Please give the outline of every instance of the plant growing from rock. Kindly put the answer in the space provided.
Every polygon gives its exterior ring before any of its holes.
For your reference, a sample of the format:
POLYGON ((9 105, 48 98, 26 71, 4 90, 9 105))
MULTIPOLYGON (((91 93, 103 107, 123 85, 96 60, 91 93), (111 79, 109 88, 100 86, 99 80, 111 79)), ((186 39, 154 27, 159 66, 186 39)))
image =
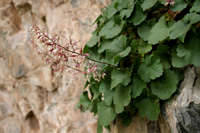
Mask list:
MULTIPOLYGON (((51 65, 53 70, 63 70, 67 67, 86 74, 93 73, 97 73, 88 75, 84 90, 80 97, 79 106, 82 111, 89 110, 98 116, 98 133, 102 133, 102 127, 107 127, 116 120, 121 120, 124 124, 128 124, 133 116, 138 112, 141 116, 153 121, 158 119, 160 112, 160 108, 166 100, 170 99, 177 90, 179 83, 183 77, 182 75, 185 67, 190 66, 200 66, 200 0, 114 0, 103 12, 96 20, 97 27, 92 36, 85 46, 83 50, 74 48, 74 44, 70 41, 65 45, 61 45, 57 39, 53 39, 40 31, 38 27, 33 27, 34 34, 43 45, 45 52, 40 52, 51 65), (84 64, 85 69, 81 69, 81 64, 84 64), (70 64, 69 60, 73 61, 70 64)), ((37 49, 41 50, 40 47, 36 46, 37 49)))
POLYGON ((183 77, 184 68, 188 66, 200 66, 200 0, 114 0, 103 12, 96 20, 97 27, 92 36, 85 46, 83 52, 85 53, 89 53, 91 58, 112 64, 117 67, 101 64, 101 72, 106 73, 105 77, 97 81, 92 76, 86 83, 86 87, 90 88, 84 91, 80 98, 79 106, 84 111, 89 110, 98 116, 98 133, 102 133, 102 127, 107 127, 116 120, 121 120, 124 124, 128 124, 133 116, 138 112, 141 116, 153 121, 153 120, 157 120, 160 113, 160 108, 166 100, 170 99, 177 90, 179 84, 183 77))

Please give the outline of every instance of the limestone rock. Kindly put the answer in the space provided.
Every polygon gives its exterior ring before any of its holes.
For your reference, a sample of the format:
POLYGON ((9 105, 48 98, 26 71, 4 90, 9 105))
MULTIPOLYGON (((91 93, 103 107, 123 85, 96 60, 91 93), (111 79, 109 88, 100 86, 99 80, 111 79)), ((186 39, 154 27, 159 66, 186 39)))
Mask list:
POLYGON ((165 112, 165 117, 170 126, 171 130, 172 133, 199 133, 200 131, 200 84, 200 78, 198 74, 196 73, 195 68, 189 68, 185 71, 185 75, 184 80, 181 84, 179 92, 175 98, 174 98, 166 104, 166 109, 165 107, 166 114, 165 112))
POLYGON ((95 133, 97 125, 97 118, 89 112, 82 113, 76 107, 85 80, 83 75, 79 74, 74 75, 66 71, 59 75, 55 74, 52 74, 51 70, 34 50, 32 46, 32 42, 29 29, 32 24, 37 24, 42 29, 43 29, 52 35, 58 34, 62 39, 62 43, 66 43, 66 41, 70 36, 73 41, 79 41, 78 45, 83 46, 90 37, 95 26, 92 26, 92 24, 101 11, 101 8, 108 4, 108 0, 41 0, 0 0, 0 81, 0 133, 95 133))
POLYGON ((171 133, 168 125, 161 115, 158 120, 159 121, 148 121, 147 119, 143 118, 142 118, 138 115, 137 115, 133 117, 132 120, 131 124, 127 126, 123 125, 123 123, 117 122, 116 126, 115 124, 114 126, 112 131, 114 131, 111 133, 171 133))

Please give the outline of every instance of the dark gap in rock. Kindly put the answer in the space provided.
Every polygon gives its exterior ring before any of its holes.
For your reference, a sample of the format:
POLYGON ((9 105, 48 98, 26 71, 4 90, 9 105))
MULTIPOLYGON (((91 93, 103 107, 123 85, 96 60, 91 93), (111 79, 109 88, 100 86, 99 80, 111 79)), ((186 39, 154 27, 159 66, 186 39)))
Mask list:
POLYGON ((147 129, 148 133, 161 133, 160 130, 159 126, 157 121, 149 121, 147 124, 147 129))
POLYGON ((46 23, 46 16, 43 16, 42 19, 43 22, 46 23))
POLYGON ((28 3, 23 3, 25 4, 18 5, 17 8, 20 14, 21 15, 25 14, 27 12, 32 10, 32 6, 28 3))
POLYGON ((45 101, 48 96, 49 95, 45 95, 48 93, 45 88, 44 88, 41 86, 37 86, 37 93, 38 97, 40 100, 39 110, 42 111, 44 110, 44 107, 45 101))
POLYGON ((26 115, 25 120, 27 120, 29 123, 29 125, 32 130, 37 131, 40 129, 39 122, 35 115, 33 111, 31 111, 26 115))
POLYGON ((21 30, 22 20, 21 21, 21 16, 20 16, 18 11, 13 2, 11 2, 11 5, 9 9, 8 8, 9 12, 10 20, 12 24, 13 33, 10 34, 12 34, 16 33, 21 30))
POLYGON ((200 104, 196 104, 192 102, 188 107, 185 107, 179 108, 179 112, 176 117, 177 117, 178 122, 177 125, 177 129, 178 129, 180 133, 200 133, 200 125, 199 127, 200 123, 200 104))
POLYGON ((4 84, 0 84, 0 91, 6 91, 6 88, 4 84))

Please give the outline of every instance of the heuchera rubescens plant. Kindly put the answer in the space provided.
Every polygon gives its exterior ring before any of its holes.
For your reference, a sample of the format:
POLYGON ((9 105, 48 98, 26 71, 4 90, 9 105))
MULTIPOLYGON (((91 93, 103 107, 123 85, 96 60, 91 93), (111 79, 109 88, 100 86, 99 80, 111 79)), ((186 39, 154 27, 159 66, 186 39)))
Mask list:
POLYGON ((52 70, 63 70, 69 68, 88 75, 86 83, 78 105, 82 111, 89 110, 98 116, 98 133, 102 133, 102 127, 109 128, 110 124, 121 119, 122 123, 127 124, 131 122, 131 118, 137 113, 141 116, 146 118, 152 121, 157 120, 160 113, 160 108, 166 100, 170 99, 177 91, 180 82, 183 78, 184 68, 194 66, 200 66, 200 0, 113 0, 96 20, 97 27, 93 33, 91 38, 86 44, 83 50, 72 48, 78 44, 70 42, 62 46, 57 39, 52 39, 40 31, 38 27, 33 27, 34 34, 38 41, 44 45, 44 52, 41 52, 40 46, 35 46, 38 50, 52 66, 52 70), (80 64, 83 64, 83 69, 81 69, 80 64), (72 63, 69 62, 71 59, 72 63))

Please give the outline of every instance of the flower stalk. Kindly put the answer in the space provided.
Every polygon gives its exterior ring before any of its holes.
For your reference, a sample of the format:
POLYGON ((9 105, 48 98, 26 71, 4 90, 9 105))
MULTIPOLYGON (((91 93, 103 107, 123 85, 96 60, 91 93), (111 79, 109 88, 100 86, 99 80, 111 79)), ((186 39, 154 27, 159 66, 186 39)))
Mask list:
POLYGON ((31 29, 33 37, 33 47, 37 50, 38 54, 42 55, 42 56, 47 64, 50 64, 51 68, 53 72, 61 71, 61 72, 65 70, 66 67, 82 73, 85 74, 91 74, 99 75, 98 69, 97 67, 97 63, 109 65, 114 67, 114 65, 108 63, 95 60, 90 58, 88 53, 84 53, 82 52, 82 48, 78 47, 76 42, 72 42, 71 37, 69 41, 69 42, 64 45, 60 45, 63 43, 59 42, 59 37, 49 37, 47 33, 42 32, 38 26, 34 25, 31 29), (88 69, 85 70, 82 70, 83 67, 88 69))

